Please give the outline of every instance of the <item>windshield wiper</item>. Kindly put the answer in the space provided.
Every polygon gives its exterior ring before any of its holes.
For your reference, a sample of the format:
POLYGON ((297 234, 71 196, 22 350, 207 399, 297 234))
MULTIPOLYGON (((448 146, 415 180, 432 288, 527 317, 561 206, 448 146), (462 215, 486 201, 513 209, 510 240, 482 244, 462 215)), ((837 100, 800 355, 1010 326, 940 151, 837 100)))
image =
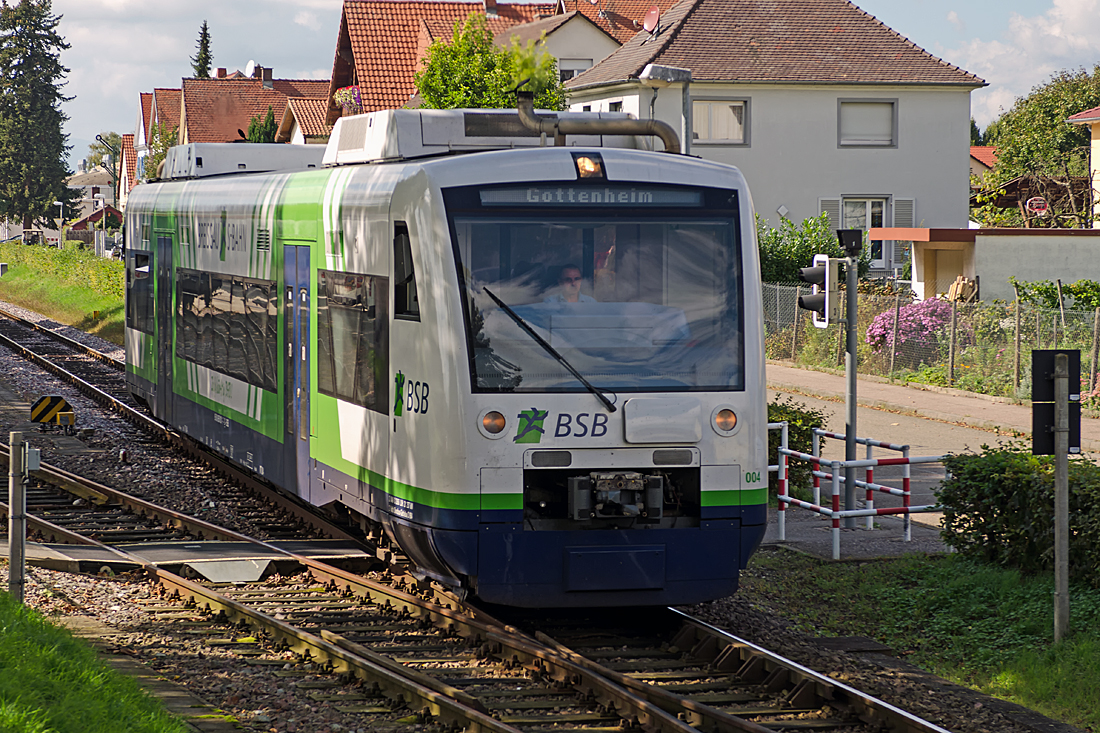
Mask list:
MULTIPOLYGON (((596 397, 613 414, 617 409, 607 396, 591 383, 542 337, 520 316, 509 306, 501 300, 485 286, 484 292, 511 317, 514 322, 533 338, 533 340, 552 356, 563 366, 596 397)), ((614 396, 615 392, 609 392, 614 396)))

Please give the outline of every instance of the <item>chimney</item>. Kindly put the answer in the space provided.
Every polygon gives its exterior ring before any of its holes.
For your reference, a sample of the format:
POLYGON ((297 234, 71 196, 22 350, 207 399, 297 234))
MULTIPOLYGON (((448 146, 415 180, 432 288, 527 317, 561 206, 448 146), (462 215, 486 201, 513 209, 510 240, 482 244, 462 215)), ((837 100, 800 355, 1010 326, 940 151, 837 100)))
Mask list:
POLYGON ((262 84, 264 88, 269 89, 273 89, 272 69, 268 67, 262 67, 262 84))
POLYGON ((216 69, 216 78, 221 79, 227 77, 227 71, 225 67, 220 67, 216 69))
POLYGON ((264 68, 258 64, 253 68, 252 78, 257 79, 262 79, 262 75, 264 68))
POLYGON ((496 0, 483 0, 484 8, 486 15, 492 17, 497 17, 497 5, 496 0))

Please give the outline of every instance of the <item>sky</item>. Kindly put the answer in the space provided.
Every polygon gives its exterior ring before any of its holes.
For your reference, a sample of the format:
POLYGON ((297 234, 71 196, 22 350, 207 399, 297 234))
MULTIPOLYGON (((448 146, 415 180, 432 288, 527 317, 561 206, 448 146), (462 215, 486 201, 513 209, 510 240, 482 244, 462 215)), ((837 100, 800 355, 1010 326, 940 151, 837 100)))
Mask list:
MULTIPOLYGON (((208 21, 212 40, 213 68, 244 69, 250 59, 273 69, 276 78, 321 79, 330 76, 343 0, 274 0, 239 2, 227 0, 54 0, 53 11, 62 17, 58 30, 72 46, 60 58, 69 71, 65 93, 76 98, 65 104, 72 164, 84 157, 97 132, 133 132, 137 124, 140 92, 159 87, 179 88, 181 78, 189 75, 202 21, 208 21)), ((1100 62, 1100 0, 854 0, 856 4, 929 52, 986 80, 990 85, 971 94, 972 115, 983 128, 1021 97, 1062 69, 1091 68, 1100 62)))

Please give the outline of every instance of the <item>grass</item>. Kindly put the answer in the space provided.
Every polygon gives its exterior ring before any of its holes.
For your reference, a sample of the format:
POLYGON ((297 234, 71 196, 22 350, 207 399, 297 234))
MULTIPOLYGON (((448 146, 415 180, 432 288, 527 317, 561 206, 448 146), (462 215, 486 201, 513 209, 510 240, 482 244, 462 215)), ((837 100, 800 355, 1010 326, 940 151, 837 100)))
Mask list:
POLYGON ((744 574, 740 593, 792 621, 800 631, 819 636, 871 636, 941 677, 1019 704, 1051 717, 1089 730, 1100 730, 1100 589, 1077 587, 1071 589, 1071 634, 1059 644, 1053 644, 1053 580, 1051 576, 1024 577, 1015 571, 975 564, 955 556, 933 557, 914 556, 866 563, 830 563, 788 552, 758 552, 750 566, 759 572, 744 574))
POLYGON ((0 299, 35 311, 57 321, 99 336, 118 345, 124 344, 124 308, 122 296, 122 262, 97 258, 93 255, 17 244, 1 243, 0 260, 9 263, 9 270, 0 280, 0 299), (104 287, 104 282, 113 287, 104 287))
POLYGON ((0 731, 26 733, 180 733, 186 729, 153 699, 146 695, 134 681, 111 670, 99 660, 94 650, 63 629, 52 625, 34 611, 18 604, 6 593, 0 592, 0 731))

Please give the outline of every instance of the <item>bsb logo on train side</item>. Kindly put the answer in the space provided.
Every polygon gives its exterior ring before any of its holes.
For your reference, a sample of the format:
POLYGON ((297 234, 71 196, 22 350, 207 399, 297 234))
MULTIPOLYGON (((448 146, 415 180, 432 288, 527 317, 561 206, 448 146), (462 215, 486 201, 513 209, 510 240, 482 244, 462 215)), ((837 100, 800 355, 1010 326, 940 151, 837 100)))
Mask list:
POLYGON ((395 399, 393 409, 393 416, 400 417, 406 412, 418 414, 425 414, 429 407, 429 384, 425 382, 415 381, 409 379, 400 371, 395 374, 395 399))

